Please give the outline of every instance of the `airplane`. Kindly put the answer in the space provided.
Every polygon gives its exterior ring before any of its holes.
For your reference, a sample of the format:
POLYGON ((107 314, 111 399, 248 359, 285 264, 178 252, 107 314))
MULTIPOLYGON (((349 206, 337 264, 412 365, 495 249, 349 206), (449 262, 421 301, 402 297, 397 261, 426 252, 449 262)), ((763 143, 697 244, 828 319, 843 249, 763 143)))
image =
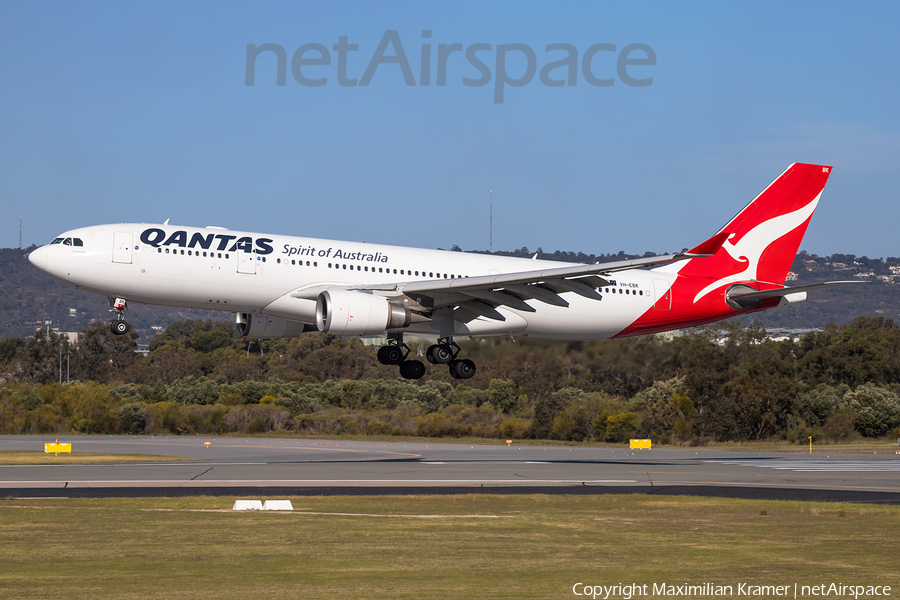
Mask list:
POLYGON ((424 353, 429 363, 448 366, 451 377, 467 380, 477 372, 474 362, 461 356, 454 337, 512 335, 556 340, 585 341, 642 335, 692 327, 805 300, 809 291, 850 282, 833 282, 795 287, 783 284, 831 171, 831 166, 794 163, 712 237, 686 252, 591 265, 236 231, 211 226, 202 228, 158 224, 113 224, 69 230, 28 255, 31 262, 49 276, 68 285, 107 297, 116 316, 110 327, 113 334, 123 335, 132 329, 124 317, 129 302, 234 312, 240 334, 264 340, 318 332, 344 336, 385 336, 387 342, 376 352, 379 363, 398 366, 402 378, 419 379, 427 372, 424 363, 411 357, 403 334, 438 338, 424 353))

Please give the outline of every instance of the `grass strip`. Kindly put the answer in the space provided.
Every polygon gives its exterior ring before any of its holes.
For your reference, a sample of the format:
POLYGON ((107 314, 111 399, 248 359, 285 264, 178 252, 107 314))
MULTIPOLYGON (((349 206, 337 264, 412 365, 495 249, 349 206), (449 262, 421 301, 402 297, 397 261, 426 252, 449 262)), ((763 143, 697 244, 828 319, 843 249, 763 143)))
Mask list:
POLYGON ((0 499, 0 597, 24 599, 139 598, 213 598, 221 600, 255 598, 573 598, 572 585, 655 584, 780 585, 834 583, 900 587, 894 549, 900 525, 900 508, 891 506, 636 495, 561 496, 555 495, 478 495, 443 496, 293 497, 294 512, 233 512, 233 498, 196 497, 173 499, 0 499))

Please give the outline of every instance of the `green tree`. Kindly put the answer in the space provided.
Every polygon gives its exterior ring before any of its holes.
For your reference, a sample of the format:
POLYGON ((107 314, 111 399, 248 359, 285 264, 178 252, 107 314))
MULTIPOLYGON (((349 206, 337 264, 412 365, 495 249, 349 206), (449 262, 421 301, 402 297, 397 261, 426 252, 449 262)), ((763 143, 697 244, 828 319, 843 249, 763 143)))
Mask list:
POLYGON ((876 437, 884 435, 893 428, 900 426, 900 397, 892 391, 875 385, 871 383, 867 383, 852 391, 848 391, 844 397, 843 402, 849 413, 853 415, 855 428, 863 435, 867 437, 876 437))
POLYGON ((621 412, 610 415, 606 419, 606 441, 611 442, 622 442, 626 441, 634 435, 639 425, 637 414, 633 412, 621 412))

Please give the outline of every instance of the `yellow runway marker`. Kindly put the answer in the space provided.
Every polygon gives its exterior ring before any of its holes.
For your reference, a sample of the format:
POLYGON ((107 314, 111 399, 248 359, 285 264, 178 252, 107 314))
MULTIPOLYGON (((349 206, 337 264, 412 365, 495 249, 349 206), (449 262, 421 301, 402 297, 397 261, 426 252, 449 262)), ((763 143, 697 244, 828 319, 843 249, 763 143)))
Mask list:
POLYGON ((71 453, 71 443, 59 443, 57 439, 54 443, 45 443, 45 453, 55 453, 58 457, 58 453, 71 453))

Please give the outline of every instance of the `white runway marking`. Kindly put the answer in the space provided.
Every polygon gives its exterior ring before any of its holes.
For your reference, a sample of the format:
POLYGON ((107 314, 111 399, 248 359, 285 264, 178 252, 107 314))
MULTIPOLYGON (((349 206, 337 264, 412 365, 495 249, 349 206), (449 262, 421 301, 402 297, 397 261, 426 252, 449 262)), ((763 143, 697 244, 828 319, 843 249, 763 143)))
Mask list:
POLYGON ((895 461, 887 460, 862 461, 856 460, 824 459, 747 459, 745 460, 709 460, 703 462, 741 466, 745 466, 804 472, 900 472, 900 459, 895 461))

